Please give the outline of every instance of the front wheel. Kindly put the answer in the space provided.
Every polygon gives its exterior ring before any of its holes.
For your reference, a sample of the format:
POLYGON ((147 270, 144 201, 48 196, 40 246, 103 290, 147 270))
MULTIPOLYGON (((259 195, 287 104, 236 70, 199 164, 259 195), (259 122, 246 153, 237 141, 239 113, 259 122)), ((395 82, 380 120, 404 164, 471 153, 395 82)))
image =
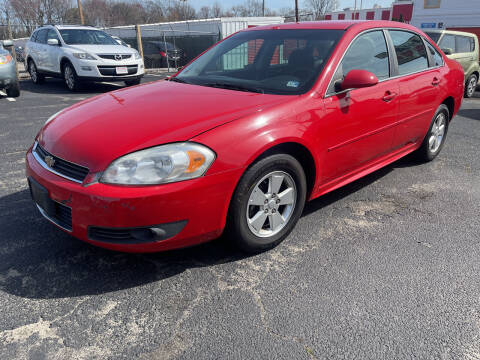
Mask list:
POLYGON ((70 63, 65 63, 63 71, 65 84, 67 88, 71 91, 75 91, 78 90, 79 86, 79 81, 74 68, 73 67, 70 63))
POLYGON ((20 89, 18 80, 16 80, 10 87, 6 89, 7 96, 10 97, 19 97, 20 95, 20 89))
POLYGON ((421 146, 417 151, 418 158, 421 160, 426 162, 431 161, 439 154, 445 142, 448 130, 449 122, 450 117, 448 107, 443 103, 437 110, 434 116, 429 129, 425 138, 421 146))
POLYGON ((474 93, 475 93, 478 81, 478 79, 476 75, 474 74, 472 74, 468 79, 466 83, 465 90, 465 96, 466 98, 470 98, 473 97, 474 93))
POLYGON ((140 79, 129 80, 125 81, 125 85, 127 86, 131 86, 138 85, 141 83, 141 79, 139 78, 140 79))
POLYGON ((264 251, 277 245, 286 238, 292 230, 302 214, 306 199, 307 185, 304 171, 300 163, 292 155, 282 154, 270 156, 259 161, 246 171, 239 183, 231 201, 227 231, 237 246, 247 252, 254 253, 264 251))

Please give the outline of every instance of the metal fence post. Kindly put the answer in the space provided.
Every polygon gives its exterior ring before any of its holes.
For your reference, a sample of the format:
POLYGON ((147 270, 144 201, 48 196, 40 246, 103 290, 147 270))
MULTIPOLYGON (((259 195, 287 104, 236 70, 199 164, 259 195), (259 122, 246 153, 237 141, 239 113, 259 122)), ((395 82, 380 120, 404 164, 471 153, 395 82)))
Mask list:
POLYGON ((143 46, 142 42, 140 25, 137 24, 135 28, 136 29, 137 43, 138 50, 143 62, 145 63, 143 51, 143 46))

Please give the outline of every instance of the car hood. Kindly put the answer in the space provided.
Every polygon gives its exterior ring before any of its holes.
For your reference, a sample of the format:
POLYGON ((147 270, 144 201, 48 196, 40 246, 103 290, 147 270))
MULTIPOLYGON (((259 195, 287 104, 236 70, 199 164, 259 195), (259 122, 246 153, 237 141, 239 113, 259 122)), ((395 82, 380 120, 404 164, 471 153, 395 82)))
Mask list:
POLYGON ((80 51, 89 53, 94 54, 133 54, 137 51, 121 45, 78 45, 69 45, 70 49, 74 51, 80 51))
POLYGON ((256 112, 279 102, 285 101, 289 96, 272 95, 243 92, 163 81, 159 81, 135 87, 119 90, 88 99, 62 111, 42 128, 37 138, 38 143, 51 153, 66 160, 88 167, 92 171, 102 171, 115 159, 130 152, 162 144, 188 140, 197 135, 213 128, 256 112))

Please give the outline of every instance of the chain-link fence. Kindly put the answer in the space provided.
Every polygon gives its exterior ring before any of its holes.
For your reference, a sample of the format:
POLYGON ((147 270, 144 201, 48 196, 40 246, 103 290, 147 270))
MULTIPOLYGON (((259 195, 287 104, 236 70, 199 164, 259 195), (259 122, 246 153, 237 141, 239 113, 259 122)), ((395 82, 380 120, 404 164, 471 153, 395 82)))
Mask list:
POLYGON ((103 29, 108 33, 120 39, 143 54, 146 69, 161 68, 176 69, 186 64, 221 39, 221 31, 218 24, 213 23, 187 22, 152 24, 134 26, 116 27, 103 29))

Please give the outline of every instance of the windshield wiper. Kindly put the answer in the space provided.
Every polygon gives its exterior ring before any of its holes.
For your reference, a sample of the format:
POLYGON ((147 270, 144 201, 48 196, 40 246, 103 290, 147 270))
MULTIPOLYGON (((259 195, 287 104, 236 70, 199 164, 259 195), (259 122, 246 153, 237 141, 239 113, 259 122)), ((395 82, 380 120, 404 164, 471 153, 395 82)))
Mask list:
POLYGON ((225 83, 217 82, 213 83, 207 83, 201 84, 199 85, 210 87, 227 89, 247 92, 251 92, 260 93, 264 94, 265 92, 263 89, 259 88, 251 87, 242 85, 225 83))
POLYGON ((180 83, 190 84, 190 83, 182 79, 180 79, 176 77, 170 77, 170 78, 166 80, 180 83))

